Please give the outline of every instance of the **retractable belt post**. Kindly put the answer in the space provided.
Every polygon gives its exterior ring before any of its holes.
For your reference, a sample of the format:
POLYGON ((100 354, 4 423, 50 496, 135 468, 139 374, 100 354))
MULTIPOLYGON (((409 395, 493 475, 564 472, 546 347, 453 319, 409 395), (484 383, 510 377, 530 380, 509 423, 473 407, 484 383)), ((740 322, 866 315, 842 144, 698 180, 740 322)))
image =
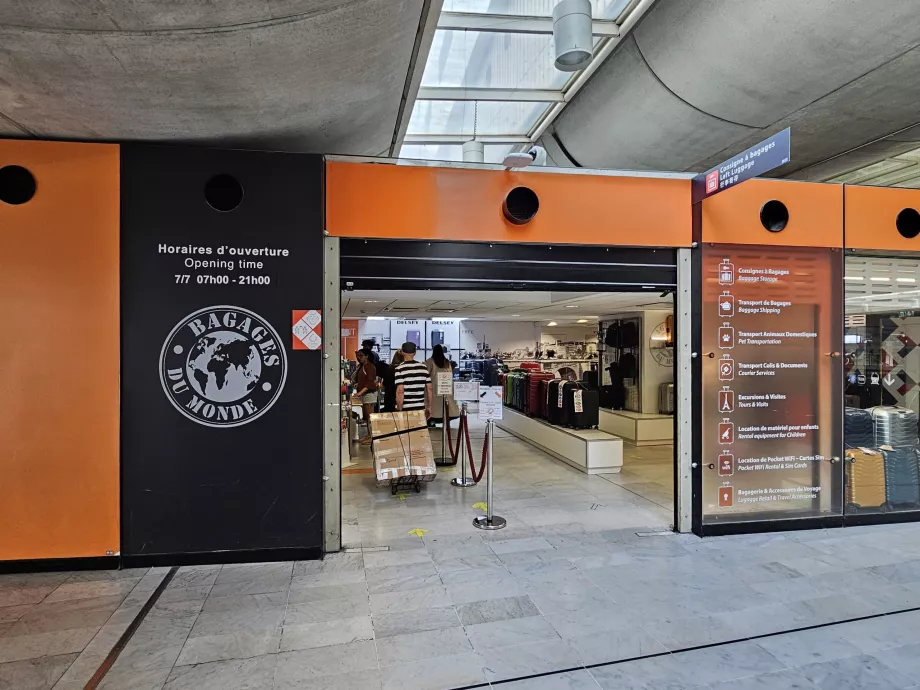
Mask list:
POLYGON ((487 510, 486 515, 475 518, 473 524, 475 527, 486 530, 497 530, 505 527, 507 523, 505 519, 501 517, 493 515, 493 440, 494 422, 490 418, 487 422, 487 439, 488 447, 486 472, 487 486, 487 510))
POLYGON ((458 444, 459 448, 458 453, 458 460, 461 470, 461 476, 451 480, 451 484, 456 487, 465 488, 477 484, 472 478, 467 476, 466 462, 464 455, 464 442, 463 435, 466 429, 468 409, 468 404, 464 401, 461 406, 458 444))

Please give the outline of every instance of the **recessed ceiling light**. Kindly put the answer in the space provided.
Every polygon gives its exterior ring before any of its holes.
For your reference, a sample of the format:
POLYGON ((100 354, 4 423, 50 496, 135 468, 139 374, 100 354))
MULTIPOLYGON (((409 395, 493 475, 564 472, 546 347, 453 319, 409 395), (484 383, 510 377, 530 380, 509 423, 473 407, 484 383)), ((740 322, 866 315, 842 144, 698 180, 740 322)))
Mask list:
POLYGON ((565 305, 565 308, 576 308, 579 306, 577 305, 565 305))
POLYGON ((915 278, 904 278, 900 277, 895 279, 897 282, 912 283, 913 283, 917 282, 915 278))
POLYGON ((379 303, 379 301, 377 300, 364 300, 364 303, 379 303))
POLYGON ((865 277, 859 276, 845 276, 844 279, 846 281, 863 281, 865 277))
POLYGON ((512 314, 509 316, 514 317, 518 317, 521 315, 517 314, 512 314))
POLYGON ((558 325, 557 322, 553 321, 552 321, 547 324, 547 326, 553 327, 551 326, 556 326, 558 325))
POLYGON ((882 277, 874 276, 870 278, 871 281, 882 282, 890 282, 890 277, 882 277))
POLYGON ((577 323, 587 323, 588 321, 588 319, 581 319, 577 320, 577 323))

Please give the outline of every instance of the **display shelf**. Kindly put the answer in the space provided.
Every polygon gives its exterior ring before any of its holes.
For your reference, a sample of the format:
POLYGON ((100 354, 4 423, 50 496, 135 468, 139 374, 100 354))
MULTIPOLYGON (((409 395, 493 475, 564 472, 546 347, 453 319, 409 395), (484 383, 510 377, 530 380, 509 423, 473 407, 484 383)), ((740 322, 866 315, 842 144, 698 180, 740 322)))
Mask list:
POLYGON ((497 426, 566 463, 588 474, 607 473, 618 473, 623 465, 623 439, 600 430, 588 429, 578 430, 552 425, 542 420, 527 416, 505 406, 502 419, 495 422, 497 426))
POLYGON ((637 446, 669 445, 673 443, 674 416, 669 415, 636 412, 624 410, 612 410, 601 408, 599 412, 599 429, 606 432, 620 437, 637 446))

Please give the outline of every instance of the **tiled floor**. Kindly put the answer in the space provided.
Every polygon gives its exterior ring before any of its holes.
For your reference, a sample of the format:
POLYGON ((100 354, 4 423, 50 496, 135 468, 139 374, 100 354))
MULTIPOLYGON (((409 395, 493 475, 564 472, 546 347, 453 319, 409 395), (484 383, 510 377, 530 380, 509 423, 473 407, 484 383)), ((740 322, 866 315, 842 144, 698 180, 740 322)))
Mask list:
MULTIPOLYGON (((600 476, 589 477, 538 454, 514 438, 497 438, 495 511, 510 521, 505 531, 483 532, 471 527, 485 488, 455 489, 447 472, 419 493, 392 498, 388 489, 376 489, 372 474, 343 477, 348 551, 314 562, 181 567, 100 686, 110 690, 350 690, 442 690, 480 684, 523 690, 590 688, 648 690, 782 688, 879 690, 920 686, 920 613, 905 613, 855 622, 841 621, 920 607, 920 523, 700 540, 688 535, 638 536, 667 526, 671 512, 600 476), (807 631, 762 637, 795 629, 824 625, 807 631)), ((88 589, 62 575, 0 580, 0 627, 0 688, 31 689, 56 687, 67 690, 83 687, 67 677, 92 666, 96 652, 83 646, 122 620, 161 576, 160 571, 112 574, 112 581, 88 589), (78 596, 113 599, 92 615, 38 611, 78 596), (16 637, 89 627, 85 632, 22 644, 16 637)))
POLYGON ((674 451, 671 445, 639 447, 624 443, 624 464, 620 473, 600 475, 605 479, 622 487, 672 512, 674 499, 674 451))

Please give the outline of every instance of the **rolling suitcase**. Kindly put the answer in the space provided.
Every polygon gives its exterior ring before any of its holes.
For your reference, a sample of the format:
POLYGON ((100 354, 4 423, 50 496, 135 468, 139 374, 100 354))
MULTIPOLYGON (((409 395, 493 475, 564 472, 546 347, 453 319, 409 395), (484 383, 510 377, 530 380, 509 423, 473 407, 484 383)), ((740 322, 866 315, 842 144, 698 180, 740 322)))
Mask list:
POLYGON ((592 390, 597 390, 599 387, 598 373, 595 369, 590 371, 585 371, 583 374, 583 382, 586 387, 592 390))
POLYGON ((524 411, 528 416, 540 416, 540 382, 553 379, 555 374, 545 372, 534 372, 529 375, 527 393, 526 403, 524 411))
POLYGON ((520 364, 520 368, 525 370, 529 372, 535 371, 539 372, 542 368, 541 364, 534 362, 523 362, 520 364))
POLYGON ((907 408, 883 406, 870 408, 873 422, 875 442, 873 446, 877 448, 885 445, 897 448, 908 446, 916 446, 918 442, 918 416, 916 412, 907 408))
POLYGON ((886 503, 887 499, 884 456, 879 452, 868 452, 858 449, 846 450, 846 501, 849 506, 865 509, 875 508, 879 509, 886 503))
POLYGON ((564 391, 564 422, 566 426, 577 429, 596 428, 599 422, 599 416, 598 391, 590 390, 577 381, 566 385, 564 391))
POLYGON ((874 424, 871 411, 847 406, 844 410, 844 442, 845 448, 875 448, 874 424))
POLYGON ((547 389, 547 420, 553 424, 561 424, 563 419, 563 407, 559 404, 560 398, 560 388, 567 383, 559 379, 554 379, 548 382, 547 389))
POLYGON ((548 385, 552 379, 544 379, 539 381, 538 382, 538 394, 539 398, 538 403, 538 409, 537 416, 545 420, 547 417, 548 385))
POLYGON ((658 406, 658 410, 660 414, 674 414, 674 383, 664 383, 659 385, 658 406))
POLYGON ((920 470, 918 470, 918 458, 916 446, 908 446, 889 450, 883 449, 886 498, 887 505, 891 508, 903 509, 916 507, 920 506, 920 470))

